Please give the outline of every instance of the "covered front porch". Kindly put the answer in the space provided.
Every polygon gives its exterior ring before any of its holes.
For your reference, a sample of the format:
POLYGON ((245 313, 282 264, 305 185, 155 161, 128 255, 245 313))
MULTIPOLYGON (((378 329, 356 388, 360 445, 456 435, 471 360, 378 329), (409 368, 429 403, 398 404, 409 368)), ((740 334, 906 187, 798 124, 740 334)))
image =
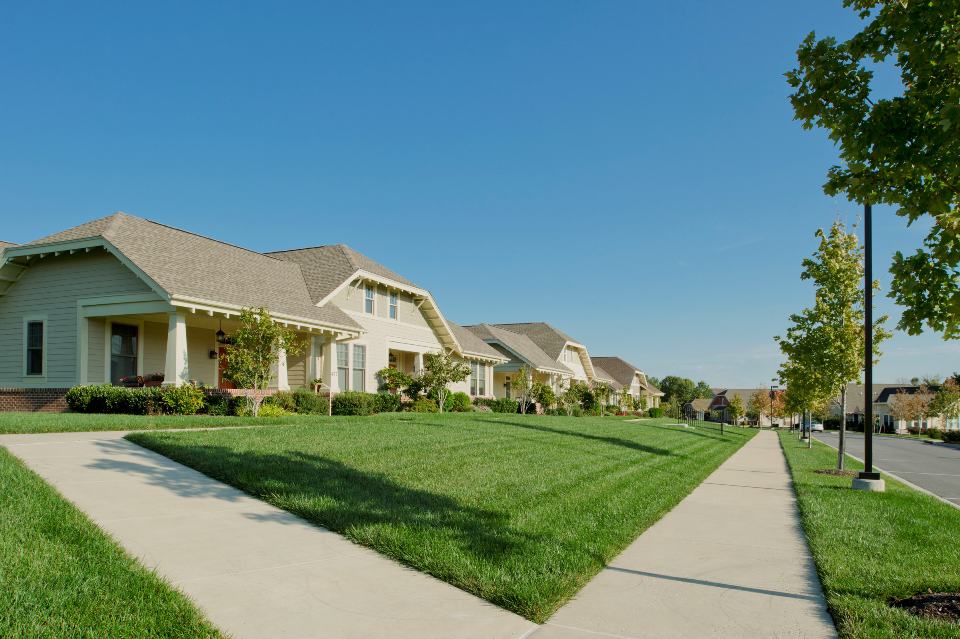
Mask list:
MULTIPOLYGON (((224 355, 230 336, 239 326, 239 311, 216 311, 210 308, 174 306, 159 300, 104 299, 78 306, 78 382, 82 384, 121 383, 134 377, 147 385, 190 385, 228 389, 234 386, 224 376, 224 355)), ((295 331, 308 344, 304 352, 289 356, 280 350, 271 387, 283 390, 307 386, 313 378, 336 378, 335 357, 329 356, 338 340, 348 339, 354 336, 287 321, 274 318, 295 331), (324 363, 335 367, 325 371, 324 363)))
MULTIPOLYGON (((493 385, 492 390, 495 398, 514 398, 515 394, 513 388, 521 366, 515 363, 494 366, 493 377, 493 385)), ((559 373, 535 370, 533 374, 533 381, 545 383, 555 392, 560 392, 564 379, 559 373)))

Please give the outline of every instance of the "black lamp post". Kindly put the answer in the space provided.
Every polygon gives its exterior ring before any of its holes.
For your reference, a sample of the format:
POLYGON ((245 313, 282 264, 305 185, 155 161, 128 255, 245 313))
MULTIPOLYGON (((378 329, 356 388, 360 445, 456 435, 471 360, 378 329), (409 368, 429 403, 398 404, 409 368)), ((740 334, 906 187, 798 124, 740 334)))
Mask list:
POLYGON ((879 472, 875 472, 873 466, 873 422, 874 418, 872 386, 873 382, 873 345, 872 262, 872 206, 868 201, 864 206, 864 333, 865 340, 864 361, 864 420, 864 443, 865 449, 864 468, 853 481, 853 489, 876 491, 884 491, 884 483, 881 479, 879 472))

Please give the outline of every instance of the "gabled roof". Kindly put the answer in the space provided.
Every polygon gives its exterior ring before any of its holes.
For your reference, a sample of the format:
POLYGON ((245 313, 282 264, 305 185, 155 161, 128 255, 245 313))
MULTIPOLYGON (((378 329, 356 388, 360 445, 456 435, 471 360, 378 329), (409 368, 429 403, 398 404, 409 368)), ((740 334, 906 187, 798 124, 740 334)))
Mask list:
POLYGON ((572 371, 552 358, 527 336, 492 325, 486 324, 480 324, 464 327, 469 331, 485 342, 499 344, 525 362, 540 371, 555 372, 567 375, 572 375, 572 371))
POLYGON ((613 389, 617 390, 622 389, 624 385, 618 381, 608 372, 594 363, 594 372, 596 380, 608 383, 613 389))
POLYGON ((629 386, 633 383, 634 377, 638 374, 643 375, 643 371, 618 357, 608 356, 599 356, 597 357, 591 357, 596 372, 598 366, 608 373, 616 381, 624 386, 629 386))
POLYGON ((344 244, 336 244, 323 246, 272 252, 265 255, 299 264, 303 272, 313 300, 316 304, 327 298, 354 275, 360 269, 381 277, 393 280, 402 285, 419 288, 409 280, 344 244))
POLYGON ((17 246, 15 243, 0 241, 0 249, 7 247, 12 247, 17 246))
POLYGON ((453 322, 448 322, 450 327, 461 347, 463 354, 469 356, 475 356, 496 361, 503 362, 509 361, 500 352, 490 346, 470 330, 453 322))
POLYGON ((534 322, 532 323, 519 323, 495 324, 494 326, 527 336, 532 341, 554 360, 558 360, 567 342, 577 344, 581 343, 556 328, 544 322, 534 322))
POLYGON ((169 296, 201 300, 238 307, 265 307, 272 312, 354 331, 363 330, 358 324, 339 308, 331 305, 316 307, 309 293, 300 265, 131 215, 119 212, 40 239, 18 248, 41 246, 80 240, 103 238, 169 296))
POLYGON ((713 400, 708 398, 697 398, 686 404, 689 406, 695 411, 701 412, 705 412, 709 411, 713 400))

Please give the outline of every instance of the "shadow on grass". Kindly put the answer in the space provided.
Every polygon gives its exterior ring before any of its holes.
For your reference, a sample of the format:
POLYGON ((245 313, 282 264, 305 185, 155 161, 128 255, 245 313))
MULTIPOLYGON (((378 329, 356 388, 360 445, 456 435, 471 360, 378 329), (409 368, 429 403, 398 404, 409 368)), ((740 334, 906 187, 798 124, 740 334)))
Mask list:
POLYGON ((644 424, 643 428, 655 428, 672 432, 684 434, 711 439, 722 442, 732 443, 740 440, 727 435, 720 435, 718 431, 713 431, 700 429, 690 428, 671 427, 653 424, 644 424))
POLYGON ((582 432, 557 429, 531 423, 515 421, 501 421, 500 423, 527 429, 600 442, 641 452, 664 456, 678 456, 673 452, 667 449, 646 445, 630 440, 618 437, 595 435, 582 432))
MULTIPOLYGON (((536 542, 538 537, 514 530, 505 513, 464 505, 449 497, 403 485, 382 474, 365 472, 333 459, 297 451, 266 453, 234 450, 223 446, 185 445, 133 435, 130 440, 292 513, 398 558, 416 564, 410 557, 422 554, 419 548, 407 547, 415 541, 443 540, 485 562, 502 560, 536 542), (390 530, 382 537, 378 530, 390 530)), ((167 460, 157 461, 149 451, 140 449, 146 463, 106 459, 96 461, 94 467, 142 475, 153 484, 187 497, 208 497, 236 501, 235 491, 217 482, 210 482, 167 460)), ((247 514, 250 520, 264 519, 263 514, 247 514)), ((268 517, 283 524, 284 517, 268 517)))

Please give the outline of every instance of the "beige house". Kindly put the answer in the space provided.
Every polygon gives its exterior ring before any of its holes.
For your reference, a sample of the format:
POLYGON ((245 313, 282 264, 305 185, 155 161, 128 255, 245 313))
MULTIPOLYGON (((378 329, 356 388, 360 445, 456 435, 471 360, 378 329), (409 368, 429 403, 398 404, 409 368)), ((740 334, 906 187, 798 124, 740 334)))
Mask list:
POLYGON ((645 373, 633 365, 618 357, 608 356, 590 358, 598 378, 606 378, 612 381, 614 387, 619 394, 624 388, 628 388, 628 394, 635 399, 646 398, 648 408, 659 407, 660 401, 664 394, 657 387, 650 383, 645 373))
POLYGON ((506 360, 494 366, 492 392, 498 398, 509 398, 513 396, 512 388, 517 375, 521 368, 533 371, 534 380, 548 384, 555 392, 559 392, 574 375, 571 369, 559 363, 548 355, 527 336, 494 325, 480 324, 464 328, 478 339, 497 351, 506 360))
POLYGON ((125 376, 159 374, 167 385, 190 383, 229 389, 220 367, 224 341, 236 327, 241 309, 265 306, 274 318, 296 331, 310 344, 306 352, 293 358, 280 351, 274 385, 281 389, 306 385, 312 378, 323 378, 331 387, 376 390, 376 371, 390 364, 419 370, 424 352, 444 350, 471 363, 475 374, 460 388, 482 396, 480 380, 490 381, 490 367, 507 359, 444 319, 429 293, 344 246, 261 254, 121 212, 23 245, 4 245, 0 266, 0 388, 65 388, 78 384, 114 382, 125 376))
MULTIPOLYGON (((914 395, 920 391, 920 386, 908 384, 873 384, 871 396, 873 404, 873 409, 877 425, 885 432, 907 433, 910 428, 924 430, 931 428, 946 430, 960 430, 960 420, 941 416, 930 416, 909 421, 895 418, 895 405, 901 395, 914 395)), ((851 383, 847 385, 846 399, 847 405, 846 419, 848 424, 859 426, 863 424, 864 418, 866 393, 864 384, 851 383)), ((831 403, 831 414, 840 418, 841 406, 839 397, 831 403)))
POLYGON ((596 378, 587 348, 582 344, 549 324, 542 322, 526 323, 494 324, 495 327, 513 332, 524 336, 539 347, 553 362, 569 370, 573 381, 589 382, 596 378))

